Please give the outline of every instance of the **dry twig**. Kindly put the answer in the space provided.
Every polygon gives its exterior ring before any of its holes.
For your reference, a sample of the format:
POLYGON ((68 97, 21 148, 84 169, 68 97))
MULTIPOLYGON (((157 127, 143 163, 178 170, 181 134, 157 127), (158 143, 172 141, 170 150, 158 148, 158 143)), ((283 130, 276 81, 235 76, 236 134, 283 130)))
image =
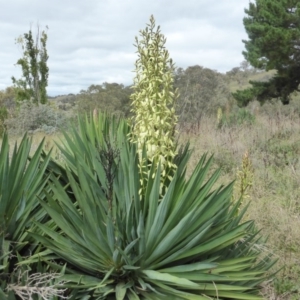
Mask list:
POLYGON ((69 297, 64 297, 63 294, 66 290, 61 288, 65 282, 63 281, 59 281, 55 284, 48 284, 52 281, 59 278, 61 275, 54 273, 37 273, 29 275, 27 271, 23 273, 19 272, 18 281, 16 284, 10 284, 6 287, 8 291, 12 291, 23 300, 33 300, 32 295, 39 295, 44 300, 48 300, 55 296, 60 297, 60 299, 66 299, 69 297), (22 277, 27 276, 26 285, 22 285, 22 277))

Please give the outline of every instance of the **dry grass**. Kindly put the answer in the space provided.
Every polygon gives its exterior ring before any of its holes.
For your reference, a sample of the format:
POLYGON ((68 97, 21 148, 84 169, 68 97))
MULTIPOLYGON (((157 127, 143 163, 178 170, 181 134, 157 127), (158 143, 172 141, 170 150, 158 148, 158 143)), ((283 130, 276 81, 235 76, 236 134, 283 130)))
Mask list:
POLYGON ((249 192, 251 204, 246 217, 255 220, 257 227, 262 229, 262 234, 269 237, 267 244, 268 249, 278 260, 276 268, 283 268, 277 275, 275 281, 266 283, 264 289, 265 299, 290 300, 300 299, 300 176, 300 117, 292 113, 284 113, 284 108, 278 105, 277 110, 272 116, 256 110, 256 122, 252 125, 245 125, 233 126, 221 129, 217 129, 217 116, 203 119, 197 131, 181 134, 180 141, 185 142, 189 139, 194 150, 190 165, 189 174, 203 153, 207 152, 215 155, 215 167, 222 167, 221 183, 227 183, 235 179, 237 169, 241 166, 244 153, 248 150, 254 170, 254 180, 252 188, 249 192))
MULTIPOLYGON (((59 133, 48 135, 42 132, 39 132, 32 135, 28 135, 32 140, 31 154, 32 153, 34 153, 42 141, 44 139, 45 139, 44 144, 44 150, 47 152, 51 150, 52 148, 52 157, 59 160, 61 159, 60 153, 56 145, 58 143, 60 143, 61 138, 62 140, 63 135, 59 133)), ((9 136, 9 142, 11 151, 16 143, 19 145, 21 141, 22 137, 23 136, 9 136)), ((2 142, 0 139, 0 146, 2 142)))
POLYGON ((259 72, 255 74, 251 74, 249 77, 247 76, 240 78, 239 83, 236 77, 234 79, 230 81, 229 86, 231 92, 235 92, 237 90, 246 88, 251 87, 251 84, 249 84, 249 80, 256 81, 266 81, 268 80, 276 74, 276 71, 273 70, 266 72, 259 72))

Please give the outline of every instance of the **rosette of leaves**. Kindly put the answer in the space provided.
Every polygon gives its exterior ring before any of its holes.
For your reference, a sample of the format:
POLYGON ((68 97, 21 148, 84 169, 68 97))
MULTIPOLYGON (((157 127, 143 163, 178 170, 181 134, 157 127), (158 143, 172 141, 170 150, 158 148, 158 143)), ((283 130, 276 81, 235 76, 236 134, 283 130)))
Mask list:
MULTIPOLYGON (((151 163, 161 164, 162 178, 171 177, 176 166, 173 162, 176 152, 176 146, 174 143, 174 136, 177 119, 175 114, 174 103, 178 96, 177 90, 173 88, 173 75, 175 67, 165 46, 166 39, 160 31, 160 26, 156 27, 154 17, 150 16, 150 22, 145 29, 140 31, 140 39, 136 38, 136 44, 138 56, 135 65, 135 72, 136 74, 133 87, 134 91, 131 96, 132 102, 131 106, 133 114, 132 120, 133 124, 133 131, 132 140, 137 143, 137 147, 141 158, 144 145, 148 154, 147 160, 151 163)), ((149 166, 145 169, 141 168, 141 172, 148 172, 149 166)))
POLYGON ((39 223, 35 224, 43 233, 32 232, 33 236, 47 248, 45 252, 31 257, 32 261, 39 259, 47 262, 54 270, 68 273, 61 278, 68 282, 64 286, 78 291, 79 299, 219 299, 257 300, 262 298, 259 294, 260 285, 267 277, 266 273, 273 264, 271 258, 262 256, 258 233, 252 221, 243 222, 242 218, 246 208, 238 212, 239 202, 232 205, 232 184, 215 188, 220 171, 211 172, 212 158, 203 155, 190 178, 186 179, 186 166, 190 151, 186 151, 176 160, 177 168, 167 188, 162 195, 160 191, 161 165, 152 162, 146 183, 144 195, 139 193, 141 182, 140 164, 147 164, 145 147, 141 158, 136 145, 126 139, 131 130, 124 120, 100 115, 96 122, 88 118, 80 121, 79 130, 73 129, 66 137, 62 148, 65 158, 67 178, 69 182, 67 190, 60 180, 54 178, 51 184, 52 193, 46 193, 46 200, 40 200, 42 206, 56 224, 57 228, 39 223))
POLYGON ((13 291, 8 289, 8 285, 16 283, 20 278, 20 272, 23 273, 32 269, 26 264, 21 268, 17 268, 17 264, 36 250, 37 244, 35 240, 26 232, 33 227, 33 221, 43 222, 47 216, 39 203, 37 196, 43 198, 43 190, 47 182, 45 175, 45 171, 49 162, 50 153, 41 160, 41 155, 43 147, 43 142, 40 143, 37 149, 31 157, 29 155, 31 147, 31 141, 25 134, 19 146, 15 144, 14 149, 10 151, 8 136, 4 132, 0 152, 0 253, 0 298, 4 300, 11 300, 15 299, 15 295, 13 291))

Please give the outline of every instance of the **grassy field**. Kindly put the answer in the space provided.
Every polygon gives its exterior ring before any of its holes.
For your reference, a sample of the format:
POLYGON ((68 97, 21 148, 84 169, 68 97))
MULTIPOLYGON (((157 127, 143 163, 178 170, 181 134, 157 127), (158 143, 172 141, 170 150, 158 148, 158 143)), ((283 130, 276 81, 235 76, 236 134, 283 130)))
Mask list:
POLYGON ((295 300, 300 298, 300 170, 300 117, 291 109, 278 105, 274 113, 270 116, 258 109, 254 113, 255 121, 251 124, 242 124, 221 128, 217 127, 217 118, 204 118, 197 129, 181 135, 181 142, 190 141, 194 151, 190 164, 190 172, 203 153, 207 152, 213 154, 215 158, 215 167, 221 167, 223 172, 219 183, 228 183, 236 178, 237 170, 241 168, 243 156, 247 151, 253 167, 254 176, 253 185, 249 191, 250 206, 246 218, 255 220, 263 235, 269 237, 265 251, 273 253, 278 262, 275 268, 280 270, 273 283, 266 282, 264 289, 266 299, 290 299, 295 300))
MULTIPOLYGON (((300 173, 300 115, 297 113, 298 109, 292 106, 286 108, 279 104, 269 108, 254 106, 250 111, 253 118, 250 122, 218 126, 217 116, 203 118, 197 127, 192 130, 184 131, 179 131, 179 137, 180 143, 185 143, 189 140, 194 151, 189 164, 189 175, 203 153, 215 154, 214 167, 222 169, 222 175, 218 183, 225 184, 235 179, 238 171, 241 167, 242 159, 245 153, 249 153, 249 158, 253 167, 253 185, 248 192, 250 204, 246 217, 248 219, 254 219, 263 236, 269 236, 265 251, 273 253, 274 257, 279 260, 274 269, 280 269, 274 282, 266 282, 263 291, 266 299, 289 300, 300 299, 300 173)), ((58 134, 46 136, 45 149, 50 150, 54 145, 53 158, 61 159, 59 152, 55 146, 55 142, 59 142, 63 135, 58 134)), ((41 132, 33 136, 33 151, 44 136, 41 132)), ((21 137, 13 137, 10 142, 19 141, 21 137)))

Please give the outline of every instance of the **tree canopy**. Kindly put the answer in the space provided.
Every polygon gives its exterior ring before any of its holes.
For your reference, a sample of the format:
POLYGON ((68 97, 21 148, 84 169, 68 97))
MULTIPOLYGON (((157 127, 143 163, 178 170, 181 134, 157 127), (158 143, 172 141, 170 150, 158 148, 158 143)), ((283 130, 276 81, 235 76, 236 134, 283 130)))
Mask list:
POLYGON ((246 49, 243 53, 246 60, 255 68, 268 71, 271 70, 277 70, 276 74, 267 82, 250 81, 252 87, 242 91, 237 91, 233 95, 238 102, 240 106, 244 106, 255 98, 262 103, 273 98, 277 98, 281 100, 283 104, 288 104, 290 100, 290 95, 295 91, 299 91, 300 75, 300 2, 297 0, 256 0, 255 3, 249 2, 249 9, 245 9, 246 16, 243 21, 249 40, 243 40, 246 49))
POLYGON ((122 84, 114 83, 108 83, 106 82, 101 85, 93 84, 85 90, 81 90, 79 95, 75 96, 77 107, 79 112, 89 112, 97 109, 101 111, 105 111, 109 113, 115 113, 113 114, 128 116, 130 108, 129 106, 130 100, 131 91, 130 87, 126 87, 122 84))
POLYGON ((178 88, 179 96, 176 106, 176 112, 178 116, 180 126, 184 126, 188 123, 198 123, 205 114, 215 114, 217 108, 225 105, 231 95, 226 80, 226 76, 213 70, 198 65, 187 67, 186 69, 178 68, 175 73, 175 87, 178 88))
POLYGON ((48 84, 48 78, 49 70, 47 63, 49 57, 47 53, 46 42, 47 44, 47 35, 45 31, 42 31, 40 34, 39 25, 37 28, 36 41, 35 41, 31 30, 23 35, 16 39, 16 43, 21 45, 23 53, 23 57, 18 60, 16 64, 21 66, 22 70, 22 78, 18 80, 14 77, 12 77, 12 82, 16 88, 17 94, 17 100, 32 100, 37 104, 45 104, 47 101, 47 95, 46 88, 48 84))

